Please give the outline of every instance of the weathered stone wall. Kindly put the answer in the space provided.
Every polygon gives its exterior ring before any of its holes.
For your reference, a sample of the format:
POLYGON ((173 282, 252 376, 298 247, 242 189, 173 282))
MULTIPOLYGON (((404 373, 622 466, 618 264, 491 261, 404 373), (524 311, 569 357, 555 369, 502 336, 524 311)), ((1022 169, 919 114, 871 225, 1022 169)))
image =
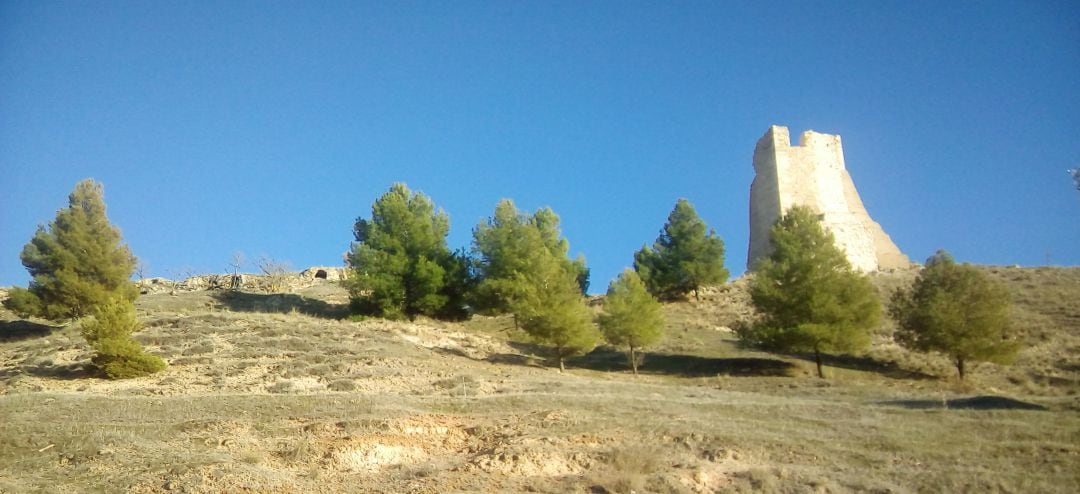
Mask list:
POLYGON ((348 275, 348 269, 339 267, 311 267, 299 273, 284 273, 274 276, 251 274, 237 274, 238 286, 233 286, 233 274, 214 274, 193 276, 181 281, 175 281, 164 278, 148 278, 135 283, 142 293, 164 293, 180 291, 220 290, 233 289, 262 292, 290 292, 309 287, 324 281, 330 282, 345 280, 348 275))
POLYGON ((906 267, 911 264, 880 226, 870 218, 846 169, 840 136, 806 131, 800 137, 799 145, 792 147, 788 128, 773 125, 757 143, 753 160, 755 175, 750 194, 750 239, 748 251, 747 268, 751 270, 755 261, 770 254, 769 229, 781 213, 795 205, 805 205, 821 214, 824 226, 831 231, 855 268, 865 271, 906 267))

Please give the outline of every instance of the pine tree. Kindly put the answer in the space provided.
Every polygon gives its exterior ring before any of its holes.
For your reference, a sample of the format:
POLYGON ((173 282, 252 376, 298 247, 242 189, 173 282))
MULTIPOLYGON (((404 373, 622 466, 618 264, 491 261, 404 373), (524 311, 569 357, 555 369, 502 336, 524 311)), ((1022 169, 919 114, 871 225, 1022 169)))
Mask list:
POLYGON ((652 247, 645 246, 635 254, 634 267, 650 292, 659 299, 670 300, 680 298, 691 292, 698 298, 700 287, 725 282, 729 274, 724 265, 724 243, 699 217, 687 199, 679 199, 659 236, 652 247))
POLYGON ((568 269, 563 260, 542 249, 533 254, 530 270, 514 274, 518 290, 516 297, 510 304, 510 309, 523 330, 536 342, 551 347, 558 362, 560 371, 565 371, 565 358, 590 352, 600 337, 593 323, 593 316, 585 301, 577 281, 577 272, 568 269))
POLYGON ((567 240, 561 237, 558 216, 549 208, 543 208, 531 215, 519 212, 511 200, 503 199, 497 205, 493 216, 481 222, 474 230, 473 250, 479 282, 475 292, 474 302, 479 308, 495 313, 509 312, 514 301, 520 298, 524 289, 521 283, 536 268, 541 251, 554 257, 564 269, 572 273, 578 286, 578 294, 583 294, 587 288, 589 271, 582 256, 572 261, 567 257, 569 245, 567 240))
MULTIPOLYGON (((568 258, 569 244, 567 240, 561 236, 559 216, 549 207, 539 208, 531 217, 525 218, 525 222, 539 232, 543 243, 552 254, 561 259, 568 258)), ((587 267, 585 257, 580 255, 575 259, 566 264, 567 269, 573 272, 577 283, 582 294, 588 293, 590 271, 587 267)))
POLYGON ((634 374, 637 375, 639 362, 637 350, 656 343, 662 335, 664 321, 661 304, 648 293, 644 284, 636 272, 627 268, 618 278, 609 285, 602 313, 599 317, 599 324, 606 340, 611 344, 628 347, 628 358, 634 374))
POLYGON ((94 307, 93 316, 82 320, 82 334, 97 353, 91 360, 92 364, 107 376, 114 379, 121 379, 139 377, 161 371, 167 366, 160 357, 146 353, 138 342, 134 341, 130 335, 139 330, 141 326, 136 317, 134 305, 130 301, 120 298, 114 298, 94 307))
POLYGON ((893 294, 889 312, 899 324, 895 337, 904 347, 920 351, 936 351, 949 356, 955 364, 960 380, 964 380, 966 362, 983 361, 1005 364, 1011 363, 1019 351, 1020 343, 1012 338, 1008 322, 1009 295, 1005 287, 971 265, 957 264, 947 252, 940 250, 926 261, 926 265, 910 289, 902 289, 893 294))
POLYGON ((494 216, 480 223, 474 231, 474 252, 479 281, 474 299, 477 305, 491 312, 513 314, 516 324, 538 343, 552 347, 561 370, 567 357, 584 353, 594 348, 599 335, 592 321, 592 313, 585 303, 583 287, 587 286, 588 271, 582 258, 572 262, 567 256, 568 242, 560 236, 558 215, 546 207, 531 215, 520 213, 511 200, 503 199, 496 207, 494 216))
POLYGON ((107 219, 102 186, 90 178, 78 183, 69 197, 69 206, 59 211, 48 227, 40 226, 32 239, 24 248, 20 257, 32 278, 28 289, 14 288, 6 305, 21 316, 37 316, 55 320, 80 317, 90 314, 94 308, 115 297, 132 302, 139 293, 130 279, 136 264, 136 259, 122 242, 120 231, 107 219))
POLYGON ((767 348, 783 351, 810 351, 814 353, 818 376, 824 378, 821 353, 858 351, 869 345, 869 331, 880 319, 880 302, 873 286, 867 277, 853 270, 845 255, 835 244, 832 234, 823 229, 817 216, 808 208, 795 205, 771 229, 772 254, 757 265, 750 283, 751 298, 755 308, 764 316, 760 322, 744 329, 740 337, 767 348))
POLYGON ((434 205, 428 197, 418 192, 412 193, 405 184, 396 183, 372 205, 372 219, 359 218, 354 225, 354 242, 348 261, 354 273, 349 286, 354 309, 360 313, 390 318, 413 317, 420 315, 434 316, 454 310, 448 307, 452 296, 447 292, 454 287, 448 281, 447 269, 457 269, 455 258, 446 245, 445 239, 449 229, 449 219, 445 212, 435 210, 434 205))

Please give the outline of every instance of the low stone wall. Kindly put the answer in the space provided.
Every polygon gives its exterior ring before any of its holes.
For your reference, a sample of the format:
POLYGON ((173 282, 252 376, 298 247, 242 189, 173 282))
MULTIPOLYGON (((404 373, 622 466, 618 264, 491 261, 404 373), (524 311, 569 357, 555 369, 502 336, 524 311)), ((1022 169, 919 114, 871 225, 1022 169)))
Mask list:
POLYGON ((313 267, 297 273, 284 273, 277 275, 247 274, 213 274, 193 276, 181 281, 176 281, 163 278, 146 278, 135 283, 142 294, 165 293, 181 291, 226 290, 258 291, 270 293, 286 293, 309 287, 318 283, 342 281, 348 278, 347 268, 331 267, 313 267))

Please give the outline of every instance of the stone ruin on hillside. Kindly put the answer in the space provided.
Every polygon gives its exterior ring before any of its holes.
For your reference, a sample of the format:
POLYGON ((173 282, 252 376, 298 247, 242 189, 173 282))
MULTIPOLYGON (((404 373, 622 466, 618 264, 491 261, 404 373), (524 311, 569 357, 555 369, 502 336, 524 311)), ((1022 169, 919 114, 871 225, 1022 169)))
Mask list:
POLYGON ((801 134, 798 146, 792 146, 788 127, 773 125, 757 143, 753 158, 755 174, 750 193, 750 237, 746 269, 751 269, 758 259, 768 256, 772 249, 769 237, 771 227, 784 211, 795 205, 807 206, 821 215, 823 224, 835 237, 837 245, 843 249, 854 268, 867 272, 885 269, 907 268, 911 262, 898 248, 878 223, 872 220, 865 208, 846 169, 840 136, 807 131, 801 134))
POLYGON ((332 282, 346 280, 349 269, 340 267, 315 266, 298 273, 294 272, 273 276, 261 274, 214 274, 190 276, 181 281, 175 281, 164 278, 146 278, 135 283, 143 294, 156 293, 164 293, 180 291, 227 290, 232 289, 246 291, 271 292, 290 292, 312 286, 323 281, 332 282))

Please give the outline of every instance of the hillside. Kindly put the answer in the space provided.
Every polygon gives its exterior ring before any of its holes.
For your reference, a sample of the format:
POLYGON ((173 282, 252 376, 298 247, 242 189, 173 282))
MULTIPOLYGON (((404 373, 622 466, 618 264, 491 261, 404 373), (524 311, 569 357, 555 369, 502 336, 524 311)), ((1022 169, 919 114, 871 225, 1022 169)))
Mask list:
MULTIPOLYGON (((705 293, 703 300, 667 304, 668 326, 664 342, 648 354, 640 377, 629 375, 621 353, 606 347, 572 361, 566 374, 545 365, 542 350, 524 341, 509 319, 477 317, 462 324, 429 321, 342 320, 345 291, 328 281, 287 295, 201 291, 145 295, 137 303, 145 328, 136 338, 171 364, 165 372, 146 378, 115 382, 90 377, 85 369, 91 355, 74 325, 60 328, 0 313, 0 492, 128 491, 133 492, 887 492, 952 491, 1067 492, 1080 483, 1080 268, 990 268, 991 274, 1008 282, 1015 300, 1013 319, 1030 344, 1014 367, 978 364, 965 385, 954 383, 949 363, 940 357, 911 354, 890 343, 887 322, 879 330, 875 348, 865 356, 830 358, 826 381, 812 377, 812 363, 795 355, 775 355, 742 348, 728 328, 750 314, 742 279, 705 293)), ((912 271, 877 275, 874 279, 884 294, 914 277, 912 271)))

